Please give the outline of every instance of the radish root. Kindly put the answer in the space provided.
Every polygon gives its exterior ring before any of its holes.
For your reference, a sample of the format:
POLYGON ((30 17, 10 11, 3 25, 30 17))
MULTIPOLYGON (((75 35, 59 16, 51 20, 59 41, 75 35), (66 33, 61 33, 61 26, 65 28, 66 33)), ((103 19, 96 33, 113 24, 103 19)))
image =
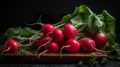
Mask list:
POLYGON ((37 58, 39 59, 40 58, 42 54, 46 53, 48 50, 46 50, 40 53, 39 54, 37 58))
POLYGON ((62 47, 61 46, 60 53, 60 57, 62 60, 62 54, 61 54, 63 49, 67 47, 70 47, 72 45, 67 45, 62 47))
POLYGON ((92 49, 96 50, 94 51, 105 52, 111 52, 109 51, 100 50, 96 48, 93 46, 92 45, 92 49))
MULTIPOLYGON (((37 54, 38 50, 42 47, 46 45, 50 42, 51 42, 53 38, 50 39, 50 40, 38 47, 39 48, 35 51, 35 55, 37 54)), ((36 57, 37 57, 38 56, 36 56, 36 57)))
POLYGON ((43 26, 42 22, 41 21, 42 14, 41 16, 40 14, 39 19, 40 20, 36 20, 37 23, 30 24, 26 23, 24 24, 29 25, 39 25, 43 26))
POLYGON ((9 45, 9 47, 1 52, 1 60, 2 58, 3 53, 9 51, 11 47, 9 45))

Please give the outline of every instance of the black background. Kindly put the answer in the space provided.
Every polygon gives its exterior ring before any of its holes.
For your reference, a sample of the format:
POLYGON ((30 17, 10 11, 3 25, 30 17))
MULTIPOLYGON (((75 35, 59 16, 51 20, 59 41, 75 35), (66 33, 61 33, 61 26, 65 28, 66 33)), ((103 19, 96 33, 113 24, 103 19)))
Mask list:
POLYGON ((0 2, 1 4, 0 9, 1 9, 0 11, 1 15, 0 13, 1 18, 0 25, 0 29, 1 33, 4 33, 9 27, 13 27, 24 26, 24 23, 31 23, 35 22, 36 19, 38 19, 39 15, 43 14, 42 18, 42 22, 45 23, 55 23, 61 20, 59 19, 64 15, 72 12, 76 6, 78 6, 82 4, 84 4, 90 7, 94 12, 98 14, 102 12, 103 9, 105 9, 112 15, 116 18, 116 31, 115 31, 117 35, 117 40, 119 43, 120 39, 120 28, 119 30, 120 26, 120 13, 119 0, 11 0, 7 1, 5 0, 1 2, 0 2))

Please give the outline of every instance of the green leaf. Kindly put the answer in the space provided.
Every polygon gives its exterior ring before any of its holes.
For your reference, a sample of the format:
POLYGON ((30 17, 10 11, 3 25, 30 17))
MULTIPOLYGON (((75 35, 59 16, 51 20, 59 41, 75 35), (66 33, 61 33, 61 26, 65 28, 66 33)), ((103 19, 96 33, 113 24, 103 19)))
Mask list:
POLYGON ((27 50, 21 49, 17 52, 20 54, 29 55, 33 54, 33 53, 27 50))
POLYGON ((4 34, 5 37, 7 38, 11 37, 15 35, 18 35, 21 30, 21 27, 16 27, 12 28, 9 28, 4 34))
POLYGON ((71 15, 73 17, 77 15, 78 15, 78 13, 79 7, 75 7, 75 9, 71 15))
POLYGON ((109 45, 115 45, 115 43, 116 37, 115 32, 108 32, 110 33, 106 33, 108 42, 109 42, 109 45))
POLYGON ((64 15, 61 20, 60 22, 63 22, 68 23, 72 16, 70 15, 72 14, 66 14, 68 15, 64 15))
POLYGON ((70 20, 73 25, 78 25, 83 23, 83 20, 81 16, 79 15, 78 15, 74 17, 70 20))
POLYGON ((87 20, 88 24, 88 28, 90 33, 93 34, 100 32, 104 32, 105 26, 105 24, 98 18, 96 14, 92 14, 94 15, 90 15, 87 20))
POLYGON ((20 32, 19 35, 23 37, 29 37, 38 32, 39 31, 36 31, 28 27, 23 28, 20 32))
POLYGON ((78 10, 78 14, 80 14, 83 18, 84 19, 89 18, 87 17, 93 14, 93 13, 89 7, 85 5, 81 5, 78 10))
POLYGON ((80 61, 79 60, 78 65, 82 65, 83 63, 84 62, 80 61))
POLYGON ((104 18, 105 28, 106 32, 111 32, 115 31, 115 18, 109 14, 106 10, 103 10, 102 14, 104 18))
POLYGON ((103 59, 99 62, 102 64, 104 64, 109 60, 107 58, 101 58, 103 59))

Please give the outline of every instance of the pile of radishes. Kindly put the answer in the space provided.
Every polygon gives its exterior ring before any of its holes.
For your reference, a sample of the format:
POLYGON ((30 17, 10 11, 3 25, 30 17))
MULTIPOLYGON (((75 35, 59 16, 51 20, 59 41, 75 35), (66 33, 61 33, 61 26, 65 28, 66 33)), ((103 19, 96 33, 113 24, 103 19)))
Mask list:
MULTIPOLYGON (((64 52, 67 53, 88 52, 95 51, 106 52, 98 49, 100 49, 104 47, 107 42, 107 38, 105 34, 101 32, 99 32, 93 35, 93 37, 84 37, 78 40, 76 37, 78 33, 78 29, 72 24, 70 23, 66 23, 66 25, 65 23, 61 29, 57 28, 56 28, 51 24, 42 24, 42 28, 40 32, 38 32, 43 34, 43 36, 39 38, 33 38, 38 35, 36 35, 36 34, 30 37, 30 39, 34 41, 37 44, 38 48, 37 50, 36 48, 35 54, 39 52, 39 54, 40 53, 40 55, 47 52, 48 53, 55 53, 60 52, 60 54, 63 50, 64 48, 64 52), (44 50, 40 52, 39 49, 44 49, 44 50)), ((5 44, 4 47, 4 49, 2 53, 5 52, 10 52, 14 53, 18 51, 19 43, 16 43, 18 42, 12 39, 8 39, 5 44)))

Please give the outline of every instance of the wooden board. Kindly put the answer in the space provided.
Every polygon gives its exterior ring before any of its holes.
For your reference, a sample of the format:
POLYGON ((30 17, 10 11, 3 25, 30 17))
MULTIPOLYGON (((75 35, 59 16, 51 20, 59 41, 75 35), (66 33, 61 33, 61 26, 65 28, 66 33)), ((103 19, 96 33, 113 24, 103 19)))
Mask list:
MULTIPOLYGON (((21 54, 9 53, 5 53, 1 56, 0 57, 2 57, 0 60, 1 63, 76 63, 82 60, 83 61, 88 61, 88 60, 90 57, 92 53, 95 53, 97 57, 98 61, 99 60, 104 57, 107 57, 107 54, 106 53, 98 52, 91 52, 89 53, 63 53, 61 54, 62 58, 61 58, 59 53, 46 53, 41 55, 39 59, 35 57, 39 55, 38 54, 26 55, 21 54)), ((26 47, 28 48, 23 48, 25 49, 29 49, 32 47, 26 47)), ((2 49, 1 47, 0 52, 2 49)))

